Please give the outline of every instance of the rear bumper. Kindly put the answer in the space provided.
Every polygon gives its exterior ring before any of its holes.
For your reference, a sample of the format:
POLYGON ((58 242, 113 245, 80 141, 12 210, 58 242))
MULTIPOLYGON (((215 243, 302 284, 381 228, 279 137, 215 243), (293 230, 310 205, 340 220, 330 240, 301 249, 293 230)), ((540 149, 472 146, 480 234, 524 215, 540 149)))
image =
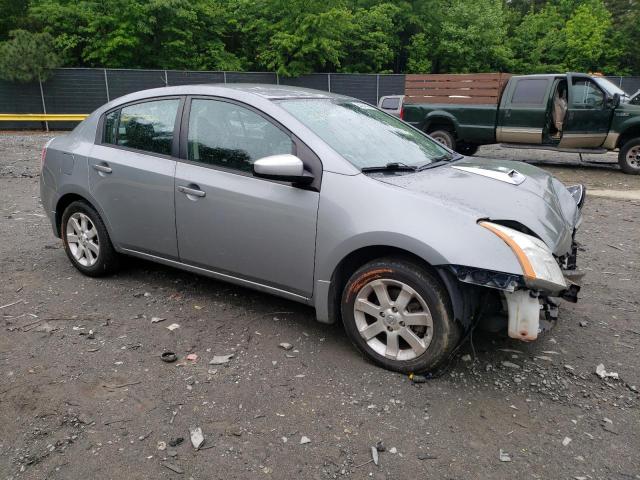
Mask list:
POLYGON ((51 224, 54 235, 59 238, 60 234, 57 224, 56 218, 55 203, 56 193, 54 189, 48 185, 46 177, 46 169, 44 169, 40 177, 40 197, 44 211, 51 224))

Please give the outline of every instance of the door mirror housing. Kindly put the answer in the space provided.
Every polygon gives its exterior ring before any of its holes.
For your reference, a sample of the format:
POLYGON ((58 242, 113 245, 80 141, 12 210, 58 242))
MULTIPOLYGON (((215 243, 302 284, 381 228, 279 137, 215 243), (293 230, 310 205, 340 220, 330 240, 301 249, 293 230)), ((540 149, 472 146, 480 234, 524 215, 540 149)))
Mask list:
POLYGON ((267 179, 291 182, 295 184, 306 185, 311 184, 314 178, 312 174, 304 170, 304 165, 301 159, 294 155, 290 154, 282 154, 265 157, 257 160, 253 164, 253 172, 254 176, 267 179))
POLYGON ((611 108, 616 108, 618 107, 620 103, 621 97, 619 93, 615 93, 609 100, 610 109, 611 108))

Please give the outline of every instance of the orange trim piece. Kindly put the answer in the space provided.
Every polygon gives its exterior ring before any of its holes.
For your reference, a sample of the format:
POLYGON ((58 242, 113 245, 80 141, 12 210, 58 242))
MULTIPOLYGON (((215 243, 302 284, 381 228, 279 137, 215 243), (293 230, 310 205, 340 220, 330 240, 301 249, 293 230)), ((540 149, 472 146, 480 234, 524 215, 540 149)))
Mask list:
POLYGON ((531 264, 521 247, 511 238, 507 234, 496 228, 487 222, 479 222, 480 225, 491 231, 504 241, 512 250, 516 256, 523 270, 525 278, 531 280, 535 280, 537 277, 531 264))

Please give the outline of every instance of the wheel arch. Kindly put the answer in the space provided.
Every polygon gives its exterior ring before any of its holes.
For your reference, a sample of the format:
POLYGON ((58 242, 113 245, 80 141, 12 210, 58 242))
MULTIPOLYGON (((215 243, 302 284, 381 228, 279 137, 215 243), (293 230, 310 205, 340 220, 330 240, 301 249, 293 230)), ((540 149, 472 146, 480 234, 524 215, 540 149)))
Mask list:
MULTIPOLYGON (((113 243, 114 240, 111 227, 105 214, 90 193, 90 192, 81 188, 73 188, 62 191, 55 204, 55 217, 54 232, 59 239, 62 235, 60 230, 63 212, 73 201, 83 201, 88 204, 98 212, 113 243)), ((114 247, 116 247, 114 242, 114 247)))
POLYGON ((640 120, 637 121, 623 130, 618 139, 616 145, 617 148, 622 148, 626 142, 634 138, 640 137, 640 120))
POLYGON ((427 132, 432 131, 438 127, 446 128, 450 129, 456 138, 459 127, 459 124, 455 116, 448 112, 436 110, 428 114, 425 119, 422 126, 423 131, 427 132))
POLYGON ((464 310, 467 297, 465 289, 450 271, 444 266, 434 266, 418 254, 404 248, 385 245, 371 245, 356 249, 343 257, 333 270, 327 301, 328 314, 327 323, 333 323, 341 319, 339 307, 343 290, 350 276, 363 265, 378 258, 393 257, 415 262, 438 279, 446 290, 451 310, 455 319, 464 326, 468 325, 465 316, 468 309, 464 310))

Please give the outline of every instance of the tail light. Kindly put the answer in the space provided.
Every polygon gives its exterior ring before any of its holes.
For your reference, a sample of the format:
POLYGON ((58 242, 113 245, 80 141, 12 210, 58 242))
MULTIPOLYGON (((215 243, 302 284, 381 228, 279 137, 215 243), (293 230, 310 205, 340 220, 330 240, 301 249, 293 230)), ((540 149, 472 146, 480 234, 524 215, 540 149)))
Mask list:
POLYGON ((400 109, 399 116, 400 119, 404 119, 404 107, 402 104, 400 109))

